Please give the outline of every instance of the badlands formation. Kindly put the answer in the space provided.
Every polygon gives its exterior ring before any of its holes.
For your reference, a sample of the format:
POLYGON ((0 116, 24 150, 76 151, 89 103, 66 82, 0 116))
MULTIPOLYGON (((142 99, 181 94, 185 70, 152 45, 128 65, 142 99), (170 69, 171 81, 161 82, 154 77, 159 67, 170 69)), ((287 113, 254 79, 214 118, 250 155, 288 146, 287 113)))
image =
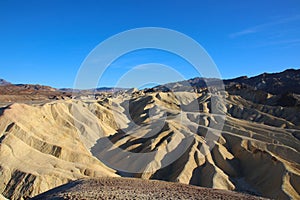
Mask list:
MULTIPOLYGON (((15 93, 6 92, 1 102, 0 117, 0 195, 10 199, 24 199, 35 196, 56 187, 74 180, 78 188, 85 188, 89 183, 95 187, 95 183, 99 182, 99 187, 111 187, 111 179, 118 190, 124 186, 113 178, 107 179, 99 177, 130 177, 178 182, 191 185, 192 197, 196 199, 199 192, 194 186, 235 191, 275 199, 300 199, 300 91, 300 70, 288 70, 278 74, 264 74, 251 78, 243 77, 224 81, 226 90, 222 92, 209 92, 215 91, 214 79, 196 79, 159 86, 152 89, 121 91, 114 93, 102 93, 83 96, 78 93, 71 95, 57 89, 30 86, 30 91, 20 97, 15 93), (42 98, 35 100, 29 98, 33 94, 42 98), (209 89, 204 85, 205 81, 211 83, 209 89)), ((212 196, 224 193, 223 199, 237 194, 218 190, 208 190, 207 194, 212 196)), ((71 190, 70 185, 54 191, 63 195, 71 190)), ((11 91, 4 88, 20 86, 8 84, 0 86, 0 91, 11 91)), ((149 181, 145 184, 153 184, 157 183, 157 187, 168 187, 161 183, 149 181)), ((255 198, 247 195, 241 195, 240 199, 255 198)), ((126 179, 129 183, 136 179, 126 179)), ((174 189, 182 186, 174 184, 174 189)))

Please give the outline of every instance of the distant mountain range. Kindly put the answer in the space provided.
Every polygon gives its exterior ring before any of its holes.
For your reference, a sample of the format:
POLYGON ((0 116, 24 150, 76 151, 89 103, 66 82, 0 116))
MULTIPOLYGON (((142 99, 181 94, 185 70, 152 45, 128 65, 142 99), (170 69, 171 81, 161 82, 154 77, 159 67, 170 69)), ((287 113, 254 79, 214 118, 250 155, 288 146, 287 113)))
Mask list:
MULTIPOLYGON (((231 94, 237 94, 241 95, 245 98, 253 100, 257 103, 272 105, 293 106, 300 106, 300 69, 289 69, 278 73, 265 73, 252 77, 243 76, 236 78, 223 80, 225 89, 231 94), (276 95, 271 98, 269 98, 267 94, 276 95), (256 95, 250 95, 254 90, 256 95)), ((22 99, 21 95, 26 95, 25 99, 30 100, 37 99, 41 100, 50 99, 62 99, 69 98, 73 96, 81 96, 98 94, 103 93, 113 93, 127 90, 130 88, 99 87, 101 88, 87 89, 83 90, 68 88, 57 89, 49 86, 26 84, 12 84, 4 79, 0 79, 0 95, 17 95, 21 99, 22 99)), ((147 88, 142 91, 147 92, 156 92, 160 91, 165 92, 172 91, 174 92, 179 91, 200 92, 207 89, 207 83, 209 83, 210 87, 217 87, 217 83, 221 83, 219 79, 211 78, 205 78, 197 77, 192 79, 161 85, 151 88, 147 88)), ((14 101, 6 96, 4 100, 0 98, 0 102, 5 100, 14 101)))
POLYGON ((58 89, 59 91, 68 92, 72 92, 76 93, 83 92, 92 92, 90 93, 97 92, 115 92, 124 90, 128 90, 128 88, 123 88, 107 87, 98 87, 100 88, 89 89, 85 89, 79 90, 81 89, 64 88, 58 89))
MULTIPOLYGON (((227 88, 233 86, 231 85, 240 84, 252 88, 256 90, 261 90, 273 94, 283 94, 292 92, 295 93, 300 94, 300 69, 289 69, 278 73, 265 73, 252 77, 242 76, 237 78, 229 79, 224 79, 223 81, 227 88)), ((70 88, 64 88, 58 89, 47 86, 36 85, 30 84, 13 84, 3 79, 0 79, 0 86, 8 86, 8 85, 25 89, 34 90, 52 91, 71 92, 78 92, 82 91, 89 92, 113 92, 125 90, 130 89, 128 88, 101 87, 93 89, 86 89, 82 90, 70 88)), ((197 77, 191 79, 177 82, 169 83, 149 88, 157 91, 170 90, 175 91, 178 89, 183 90, 189 88, 206 88, 209 81, 210 85, 214 82, 219 81, 219 79, 211 78, 205 78, 197 77)))
POLYGON ((289 92, 300 94, 300 69, 297 70, 293 69, 288 69, 284 71, 279 73, 265 73, 249 78, 247 76, 243 76, 238 78, 226 80, 224 80, 225 85, 229 85, 233 83, 237 83, 247 85, 252 87, 255 89, 264 91, 273 94, 280 94, 291 93, 289 92))
MULTIPOLYGON (((239 84, 244 87, 248 87, 257 90, 259 90, 273 94, 280 94, 291 93, 289 92, 300 94, 300 69, 288 69, 284 71, 277 73, 264 73, 257 76, 251 77, 243 76, 236 78, 232 79, 228 79, 222 80, 227 89, 234 85, 239 84)), ((214 83, 219 83, 219 79, 211 78, 205 78, 197 77, 192 79, 161 85, 157 86, 152 89, 158 91, 168 90, 175 91, 180 90, 184 91, 194 89, 199 89, 203 88, 203 89, 207 88, 207 82, 213 87, 214 83)))

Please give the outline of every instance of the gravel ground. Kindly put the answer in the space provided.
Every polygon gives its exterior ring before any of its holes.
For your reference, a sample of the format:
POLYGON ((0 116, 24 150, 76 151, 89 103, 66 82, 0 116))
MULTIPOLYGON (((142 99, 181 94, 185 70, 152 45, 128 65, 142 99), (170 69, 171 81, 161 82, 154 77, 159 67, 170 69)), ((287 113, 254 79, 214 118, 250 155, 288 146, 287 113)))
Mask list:
POLYGON ((106 199, 126 199, 130 200, 134 199, 138 200, 155 199, 191 199, 212 200, 216 199, 221 200, 223 199, 238 200, 244 199, 251 200, 265 199, 262 198, 230 191, 205 188, 182 184, 160 181, 136 179, 132 178, 100 178, 96 179, 81 179, 61 186, 48 191, 33 198, 35 200, 53 199, 54 200, 66 199, 79 200, 106 199))

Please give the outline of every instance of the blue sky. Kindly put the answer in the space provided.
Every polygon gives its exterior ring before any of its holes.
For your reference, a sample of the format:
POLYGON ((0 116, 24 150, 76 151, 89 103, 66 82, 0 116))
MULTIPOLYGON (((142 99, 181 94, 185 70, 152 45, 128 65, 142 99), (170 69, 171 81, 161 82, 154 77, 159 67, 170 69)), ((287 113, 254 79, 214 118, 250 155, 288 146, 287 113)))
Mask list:
MULTIPOLYGON (((202 45, 215 62, 223 78, 230 78, 245 75, 252 76, 264 72, 277 72, 289 68, 300 68, 300 0, 242 0, 229 0, 225 1, 213 0, 202 1, 198 0, 150 0, 114 0, 108 1, 94 0, 80 1, 54 0, 30 1, 0 0, 0 77, 14 83, 36 83, 58 87, 72 87, 81 64, 89 53, 101 42, 116 34, 129 29, 144 27, 162 27, 172 29, 184 33, 202 45)), ((183 78, 188 79, 198 75, 191 65, 181 58, 166 52, 148 49, 144 51, 137 51, 121 57, 113 63, 102 78, 98 86, 114 86, 132 67, 149 63, 157 63, 170 66, 177 70, 183 78)), ((124 87, 141 87, 133 81, 124 82, 124 87)), ((172 81, 175 76, 166 78, 166 81, 172 81)), ((153 72, 147 76, 155 76, 153 72)))

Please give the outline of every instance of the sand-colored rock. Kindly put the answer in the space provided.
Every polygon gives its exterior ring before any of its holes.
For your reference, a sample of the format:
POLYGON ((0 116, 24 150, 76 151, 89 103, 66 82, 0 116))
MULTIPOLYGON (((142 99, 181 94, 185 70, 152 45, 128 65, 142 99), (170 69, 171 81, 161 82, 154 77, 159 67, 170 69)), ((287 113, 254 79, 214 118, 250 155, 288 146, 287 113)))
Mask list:
POLYGON ((4 196, 0 194, 0 200, 7 200, 4 196))
MULTIPOLYGON (((117 176, 113 170, 108 168, 97 159, 93 157, 87 149, 88 144, 84 144, 79 131, 74 126, 74 119, 70 114, 70 110, 72 106, 71 102, 58 102, 54 104, 50 103, 40 106, 34 106, 23 104, 14 104, 4 109, 0 121, 1 144, 0 145, 0 191, 4 196, 12 199, 16 199, 30 197, 72 180, 85 177, 117 176)), ((85 127, 92 137, 97 128, 97 123, 94 127, 88 124, 89 120, 80 119, 82 128, 85 127)))

